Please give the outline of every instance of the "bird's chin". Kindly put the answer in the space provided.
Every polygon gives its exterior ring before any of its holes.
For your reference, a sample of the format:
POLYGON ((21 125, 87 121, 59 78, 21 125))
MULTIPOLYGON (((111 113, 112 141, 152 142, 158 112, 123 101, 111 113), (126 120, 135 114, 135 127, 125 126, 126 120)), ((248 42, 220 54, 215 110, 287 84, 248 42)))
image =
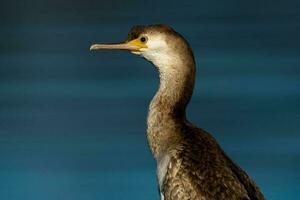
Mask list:
POLYGON ((130 52, 136 55, 141 55, 141 51, 132 51, 130 52))

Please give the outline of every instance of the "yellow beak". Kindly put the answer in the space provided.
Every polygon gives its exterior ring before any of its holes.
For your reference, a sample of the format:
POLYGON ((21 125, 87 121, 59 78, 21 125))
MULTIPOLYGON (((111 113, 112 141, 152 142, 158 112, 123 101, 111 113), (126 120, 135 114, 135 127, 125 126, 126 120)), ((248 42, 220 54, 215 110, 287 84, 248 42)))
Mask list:
POLYGON ((90 48, 90 50, 108 49, 116 49, 123 50, 136 51, 140 51, 140 49, 145 48, 147 48, 147 45, 143 43, 138 39, 135 39, 128 42, 116 44, 93 44, 90 48))

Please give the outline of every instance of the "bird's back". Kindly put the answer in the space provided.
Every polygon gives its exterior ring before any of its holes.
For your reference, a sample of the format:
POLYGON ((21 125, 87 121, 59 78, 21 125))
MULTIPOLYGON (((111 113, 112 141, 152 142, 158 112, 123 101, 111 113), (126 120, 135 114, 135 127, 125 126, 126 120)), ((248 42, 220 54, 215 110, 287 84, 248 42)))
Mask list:
POLYGON ((170 149, 168 155, 168 161, 163 179, 160 187, 162 199, 167 200, 251 200, 264 200, 263 196, 253 181, 249 178, 247 174, 231 161, 222 150, 212 136, 206 132, 191 125, 187 125, 181 129, 181 140, 170 149))

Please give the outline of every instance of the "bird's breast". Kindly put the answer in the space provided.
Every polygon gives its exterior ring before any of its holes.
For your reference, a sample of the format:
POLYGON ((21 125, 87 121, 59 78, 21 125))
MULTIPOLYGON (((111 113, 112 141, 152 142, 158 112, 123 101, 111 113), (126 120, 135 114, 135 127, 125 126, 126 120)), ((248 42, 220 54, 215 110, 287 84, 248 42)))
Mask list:
POLYGON ((160 156, 157 160, 157 176, 159 184, 160 191, 161 189, 162 191, 162 187, 163 183, 165 177, 170 164, 170 162, 171 160, 169 155, 167 154, 160 156))

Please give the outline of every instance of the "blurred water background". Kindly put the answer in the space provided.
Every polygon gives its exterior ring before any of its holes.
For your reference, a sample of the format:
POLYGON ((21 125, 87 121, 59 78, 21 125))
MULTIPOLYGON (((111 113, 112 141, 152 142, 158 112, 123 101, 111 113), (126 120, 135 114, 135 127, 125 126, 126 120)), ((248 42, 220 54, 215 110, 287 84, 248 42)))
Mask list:
POLYGON ((115 51, 89 52, 89 45, 95 42, 116 42, 124 40, 132 25, 162 23, 170 25, 185 36, 192 46, 198 64, 196 89, 188 111, 190 120, 213 134, 228 154, 255 179, 267 198, 274 200, 298 200, 300 180, 300 89, 300 58, 300 0, 273 1, 264 0, 242 1, 233 0, 223 1, 138 1, 64 0, 33 0, 21 1, 1 1, 0 15, 0 200, 44 200, 141 199, 146 200, 159 199, 156 183, 154 162, 148 148, 145 135, 147 107, 158 86, 158 77, 153 65, 129 53, 115 51))

